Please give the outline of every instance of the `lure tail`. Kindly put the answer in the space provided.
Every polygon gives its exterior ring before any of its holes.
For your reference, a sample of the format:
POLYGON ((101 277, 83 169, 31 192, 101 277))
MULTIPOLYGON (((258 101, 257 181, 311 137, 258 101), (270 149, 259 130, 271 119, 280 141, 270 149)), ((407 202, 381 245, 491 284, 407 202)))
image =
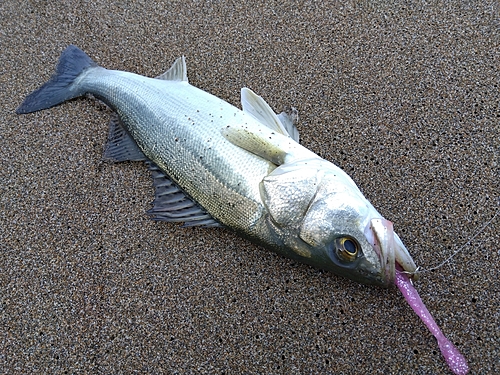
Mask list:
POLYGON ((76 79, 86 68, 98 66, 87 54, 74 45, 70 45, 65 49, 61 55, 56 69, 56 73, 46 83, 26 97, 22 104, 16 110, 16 114, 26 114, 55 106, 67 100, 86 94, 75 82, 76 79))

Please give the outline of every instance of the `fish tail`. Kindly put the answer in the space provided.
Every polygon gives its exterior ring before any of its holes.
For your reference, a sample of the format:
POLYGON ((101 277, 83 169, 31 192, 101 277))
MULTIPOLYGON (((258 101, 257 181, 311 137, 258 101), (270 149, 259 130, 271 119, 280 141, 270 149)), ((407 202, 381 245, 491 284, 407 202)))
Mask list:
POLYGON ((98 66, 86 53, 74 45, 69 45, 62 53, 57 64, 56 73, 46 83, 26 97, 20 106, 16 110, 16 114, 26 114, 55 106, 65 101, 86 94, 74 81, 86 68, 98 66))

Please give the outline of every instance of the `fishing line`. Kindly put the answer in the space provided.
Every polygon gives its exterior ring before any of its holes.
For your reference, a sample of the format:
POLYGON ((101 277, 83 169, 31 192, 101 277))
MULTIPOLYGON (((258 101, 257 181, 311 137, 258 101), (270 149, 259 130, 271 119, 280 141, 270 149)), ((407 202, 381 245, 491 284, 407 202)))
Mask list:
POLYGON ((419 266, 414 272, 405 271, 401 271, 401 273, 405 273, 411 275, 424 273, 436 270, 442 267, 447 263, 467 246, 480 234, 493 222, 498 215, 500 211, 498 208, 497 210, 491 219, 480 229, 463 245, 441 263, 434 267, 426 269, 422 269, 421 270, 419 266))

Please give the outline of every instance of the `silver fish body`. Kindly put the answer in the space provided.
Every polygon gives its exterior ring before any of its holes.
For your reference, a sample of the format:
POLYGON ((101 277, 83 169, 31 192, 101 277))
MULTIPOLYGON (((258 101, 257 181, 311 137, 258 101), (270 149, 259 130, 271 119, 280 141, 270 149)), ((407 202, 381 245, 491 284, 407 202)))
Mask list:
POLYGON ((183 221, 191 225, 224 225, 249 239, 283 255, 317 267, 329 270, 360 282, 387 286, 394 283, 396 263, 409 273, 417 270, 414 262, 398 236, 392 231, 392 223, 382 217, 363 195, 348 175, 335 165, 321 158, 298 143, 298 134, 290 116, 284 113, 276 115, 263 100, 248 89, 242 89, 242 110, 188 83, 184 59, 178 59, 166 73, 156 78, 149 78, 126 72, 107 70, 98 66, 77 47, 70 46, 63 52, 55 75, 43 86, 28 96, 18 109, 17 113, 28 113, 53 106, 74 97, 91 94, 107 103, 118 115, 111 127, 107 156, 115 160, 148 160, 159 175, 156 202, 152 213, 164 221, 183 221))

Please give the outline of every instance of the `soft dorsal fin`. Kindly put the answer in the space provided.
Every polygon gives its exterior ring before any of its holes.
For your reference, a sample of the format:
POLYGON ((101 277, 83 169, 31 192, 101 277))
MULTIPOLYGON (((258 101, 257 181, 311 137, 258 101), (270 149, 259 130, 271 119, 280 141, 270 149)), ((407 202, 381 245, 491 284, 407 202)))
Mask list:
POLYGON ((293 118, 284 112, 277 116, 275 113, 265 101, 264 99, 256 94, 251 90, 247 88, 241 88, 241 102, 243 111, 250 115, 260 122, 276 132, 290 137, 298 142, 298 131, 295 126, 293 118))
POLYGON ((106 161, 114 162, 133 161, 145 161, 147 159, 136 143, 127 131, 117 113, 112 113, 110 120, 108 138, 104 149, 103 158, 106 161))
POLYGON ((173 63, 169 70, 155 78, 164 80, 183 81, 188 82, 187 74, 187 70, 184 56, 181 56, 173 63))

